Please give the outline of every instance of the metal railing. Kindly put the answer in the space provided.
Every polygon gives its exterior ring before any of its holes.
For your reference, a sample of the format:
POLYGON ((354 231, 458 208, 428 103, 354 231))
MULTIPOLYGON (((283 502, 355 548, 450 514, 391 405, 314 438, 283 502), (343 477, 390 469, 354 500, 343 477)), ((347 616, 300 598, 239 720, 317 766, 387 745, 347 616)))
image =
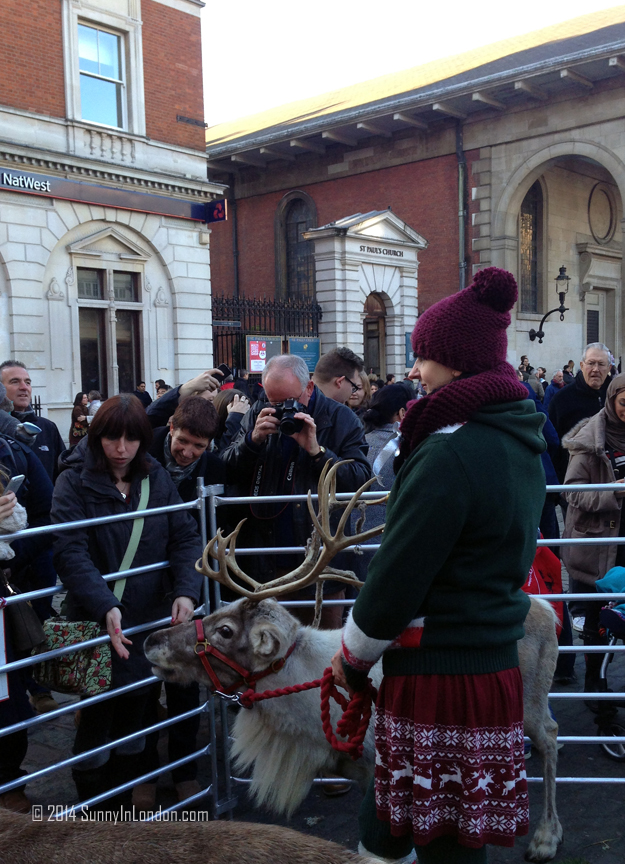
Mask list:
MULTIPOLYGON (((213 819, 229 809, 216 797, 218 764, 216 756, 218 745, 215 723, 215 697, 208 691, 198 707, 92 749, 59 761, 0 786, 0 794, 22 786, 30 781, 41 778, 67 767, 72 767, 92 757, 197 716, 207 714, 209 718, 210 740, 207 745, 190 754, 87 800, 58 809, 52 818, 62 818, 70 812, 98 804, 135 786, 155 779, 161 774, 204 756, 210 757, 211 784, 197 794, 166 808, 159 808, 159 816, 182 808, 204 797, 211 798, 213 819)), ((185 510, 198 510, 202 543, 207 543, 205 500, 208 492, 200 480, 197 487, 197 498, 189 502, 128 513, 33 528, 2 536, 2 541, 24 540, 36 536, 142 518, 185 510)), ((56 710, 0 728, 0 738, 58 719, 71 712, 131 693, 160 680, 155 676, 148 676, 138 681, 63 705, 56 710)), ((110 636, 104 634, 75 645, 41 653, 0 665, 0 675, 34 666, 44 661, 74 653, 93 646, 110 642, 110 636)), ((32 591, 3 598, 3 608, 64 592, 62 584, 50 588, 32 591)), ((159 561, 151 564, 103 575, 104 581, 114 581, 120 578, 134 578, 144 573, 169 568, 169 561, 159 561)), ((168 617, 124 629, 124 634, 128 636, 168 625, 172 619, 168 617)), ((208 580, 203 579, 202 604, 195 611, 206 614, 210 612, 208 580)))
MULTIPOLYGON (((238 803, 234 785, 249 783, 248 779, 235 777, 231 772, 229 755, 228 706, 234 699, 207 691, 205 700, 196 708, 90 750, 64 759, 0 786, 0 794, 102 753, 154 732, 169 728, 194 716, 207 714, 209 721, 209 743, 191 754, 80 803, 67 806, 75 809, 95 805, 137 785, 157 778, 160 774, 204 756, 209 758, 210 784, 195 795, 160 811, 161 814, 177 810, 205 797, 210 799, 214 819, 226 812, 230 817, 238 803), (221 720, 221 735, 217 735, 217 712, 221 720), (223 772, 218 758, 221 751, 223 772)), ((124 514, 28 529, 1 537, 5 541, 141 518, 182 510, 198 509, 202 544, 217 532, 217 511, 218 507, 254 503, 304 502, 308 495, 224 497, 222 486, 204 486, 199 479, 196 499, 191 502, 124 514)), ((0 729, 1 737, 57 719, 77 709, 130 693, 159 680, 153 675, 137 682, 62 706, 56 710, 0 729)), ((110 641, 107 634, 79 644, 0 665, 0 674, 26 668, 47 659, 110 641)), ((625 537, 592 539, 579 538, 538 540, 540 546, 625 544, 625 537)), ((305 553, 305 547, 237 547, 237 555, 273 554, 278 555, 305 553)), ((208 580, 204 579, 202 601, 196 612, 208 613, 222 604, 219 583, 213 582, 213 605, 208 580)), ((160 561, 153 564, 103 575, 105 581, 136 577, 145 572, 168 568, 170 562, 160 561)), ((63 586, 57 586, 4 598, 6 606, 64 592, 63 586)), ((581 599, 612 601, 625 598, 624 594, 570 594, 548 595, 551 601, 581 599)), ((616 653, 625 651, 625 646, 566 646, 559 649, 562 653, 616 653)), ((625 778, 558 777, 558 783, 625 783, 625 778)), ((123 630, 126 635, 169 625, 171 619, 166 618, 123 630)), ((622 491, 622 484, 575 485, 575 491, 622 491)), ((558 736, 559 742, 604 743, 607 739, 601 736, 574 736, 558 736)), ((550 699, 588 699, 587 693, 554 693, 549 694, 550 699)), ((592 693, 592 699, 605 700, 625 699, 625 693, 592 693)), ((314 607, 314 600, 280 601, 288 608, 314 607)), ((379 543, 350 546, 352 552, 373 551, 379 548, 379 543)), ((356 600, 323 601, 328 605, 351 606, 356 600)), ((572 491, 570 486, 547 486, 547 492, 572 491)), ((379 491, 362 495, 365 500, 379 500, 379 491)), ((612 743, 625 742, 625 736, 609 738, 612 743)), ((337 494, 338 500, 350 500, 350 493, 337 494)), ((527 782, 543 782, 541 777, 530 777, 527 782)), ((352 782, 333 778, 331 782, 352 782)), ((314 781, 323 784, 323 777, 314 781)))
MULTIPOLYGON (((210 536, 215 536, 217 528, 217 507, 247 504, 307 502, 309 495, 255 496, 224 497, 222 487, 212 487, 208 499, 209 523, 210 536)), ((542 539, 537 541, 538 546, 592 545, 625 545, 625 537, 589 539, 584 538, 542 539)), ((278 547, 242 547, 237 544, 237 556, 303 554, 307 551, 305 546, 278 547)), ((542 595, 550 601, 593 600, 610 602, 620 599, 625 600, 624 593, 564 594, 542 595)), ((625 644, 609 646, 559 646, 559 653, 594 653, 609 654, 625 652, 625 644)), ((557 741, 564 743, 625 743, 625 736, 583 736, 558 736, 557 741)), ((557 783, 625 784, 625 778, 557 777, 557 783)), ((575 484, 575 491, 622 491, 622 484, 575 484)), ((548 699, 563 699, 583 700, 589 698, 589 693, 573 693, 551 692, 548 699)), ((592 693, 590 698, 605 701, 625 699, 625 693, 592 693)), ((315 606, 315 600, 291 601, 279 601, 281 605, 290 608, 315 606)), ((358 552, 378 550, 380 543, 368 543, 364 545, 355 544, 346 551, 358 552)), ((351 606, 356 602, 353 598, 340 600, 324 601, 324 605, 351 606)), ((350 779, 333 777, 330 781, 323 778, 316 778, 314 784, 333 783, 351 783, 350 779)), ((546 493, 572 491, 570 486, 552 485, 546 487, 546 493)), ((218 693, 224 710, 228 704, 236 703, 236 699, 218 693)), ((360 496, 365 500, 379 500, 380 492, 370 492, 360 496)), ((250 779, 232 776, 231 781, 249 786, 250 779)), ((336 499, 348 501, 352 497, 352 493, 337 493, 336 499)), ((219 584, 215 582, 217 607, 222 603, 219 584)), ((527 783, 543 783, 543 777, 527 777, 527 783)), ((218 564, 213 560, 213 569, 218 570, 218 564)), ((317 501, 318 495, 310 495, 313 501, 317 501)))

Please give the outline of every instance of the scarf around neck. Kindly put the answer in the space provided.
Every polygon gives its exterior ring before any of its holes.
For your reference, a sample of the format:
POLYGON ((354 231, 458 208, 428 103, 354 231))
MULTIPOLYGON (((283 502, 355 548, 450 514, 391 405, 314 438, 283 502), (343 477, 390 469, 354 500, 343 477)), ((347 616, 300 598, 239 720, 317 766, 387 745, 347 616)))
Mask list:
POLYGON ((528 391, 518 379, 515 371, 511 365, 504 361, 491 369, 463 378, 457 379, 412 404, 401 425, 402 440, 400 455, 403 462, 411 452, 431 434, 444 427, 465 422, 477 411, 484 406, 528 399, 528 391))
POLYGON ((625 374, 621 374, 616 376, 610 383, 607 391, 604 409, 606 424, 606 442, 607 448, 613 451, 625 452, 625 423, 618 418, 614 406, 614 402, 618 394, 625 390, 625 374))
POLYGON ((168 433, 164 442, 165 467, 177 488, 181 482, 191 476, 201 457, 196 460, 186 467, 179 466, 173 457, 171 453, 170 445, 171 433, 168 433))

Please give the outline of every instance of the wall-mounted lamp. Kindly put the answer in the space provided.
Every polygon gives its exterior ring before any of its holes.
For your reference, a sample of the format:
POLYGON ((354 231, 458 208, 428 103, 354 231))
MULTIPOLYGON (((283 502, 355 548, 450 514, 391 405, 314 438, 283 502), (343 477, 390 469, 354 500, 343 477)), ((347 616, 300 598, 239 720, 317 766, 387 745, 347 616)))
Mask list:
POLYGON ((560 304, 558 308, 551 310, 543 316, 537 331, 532 328, 529 332, 530 341, 534 341, 537 337, 541 345, 544 337, 543 327, 544 323, 549 316, 557 312, 560 313, 560 320, 564 321, 564 313, 569 310, 564 305, 566 295, 568 292, 568 285, 570 278, 566 273, 566 268, 562 265, 559 269, 559 275, 555 278, 556 286, 556 292, 558 295, 560 304))

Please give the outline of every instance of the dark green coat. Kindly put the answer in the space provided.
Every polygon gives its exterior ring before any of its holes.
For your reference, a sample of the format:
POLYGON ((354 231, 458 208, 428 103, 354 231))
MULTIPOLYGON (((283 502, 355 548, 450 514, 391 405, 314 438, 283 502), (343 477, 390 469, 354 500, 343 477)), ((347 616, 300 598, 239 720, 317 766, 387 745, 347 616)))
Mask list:
POLYGON ((445 673, 452 674, 494 672, 518 665, 516 643, 524 634, 523 624, 530 602, 522 591, 536 550, 537 531, 545 496, 545 478, 539 454, 547 447, 540 431, 545 420, 528 400, 482 408, 454 433, 434 433, 415 449, 398 473, 388 505, 386 527, 380 550, 376 553, 344 634, 346 648, 361 670, 384 651, 384 674, 445 673), (387 649, 414 619, 425 618, 419 647, 387 649))

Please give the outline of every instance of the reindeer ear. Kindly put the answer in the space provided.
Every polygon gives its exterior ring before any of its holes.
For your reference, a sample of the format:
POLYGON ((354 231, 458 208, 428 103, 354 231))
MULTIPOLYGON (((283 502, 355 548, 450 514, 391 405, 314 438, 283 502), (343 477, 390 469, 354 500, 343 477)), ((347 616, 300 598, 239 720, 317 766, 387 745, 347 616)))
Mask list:
POLYGON ((278 629, 274 625, 268 624, 261 624, 251 630, 250 641, 255 654, 264 658, 271 658, 279 652, 280 646, 280 638, 278 629))

